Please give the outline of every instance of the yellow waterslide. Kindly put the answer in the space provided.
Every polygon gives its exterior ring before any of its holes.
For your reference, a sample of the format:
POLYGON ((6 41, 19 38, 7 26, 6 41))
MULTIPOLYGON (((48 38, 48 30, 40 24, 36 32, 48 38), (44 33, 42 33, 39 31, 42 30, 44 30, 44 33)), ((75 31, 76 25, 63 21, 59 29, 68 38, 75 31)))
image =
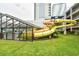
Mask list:
MULTIPOLYGON (((55 19, 54 21, 46 22, 52 26, 50 27, 52 28, 45 30, 47 31, 39 31, 42 29, 36 30, 38 32, 34 32, 34 37, 37 38, 48 36, 55 32, 56 29, 59 28, 68 27, 73 26, 77 23, 76 22, 75 20, 63 19, 64 20, 60 19, 55 19), (64 25, 61 24, 63 23, 67 23, 64 25), (62 25, 56 25, 58 24, 60 24, 62 25), (50 24, 50 23, 51 23, 52 24, 50 24), (53 23, 54 23, 54 24, 53 25, 53 23)), ((28 37, 31 37, 30 33, 27 33, 28 37)), ((24 34, 24 39, 26 37, 26 33, 22 33, 24 34)), ((23 35, 20 36, 23 37, 23 35)), ((47 25, 46 27, 48 27, 47 25)), ((45 25, 46 25, 46 24, 45 23, 45 25)))

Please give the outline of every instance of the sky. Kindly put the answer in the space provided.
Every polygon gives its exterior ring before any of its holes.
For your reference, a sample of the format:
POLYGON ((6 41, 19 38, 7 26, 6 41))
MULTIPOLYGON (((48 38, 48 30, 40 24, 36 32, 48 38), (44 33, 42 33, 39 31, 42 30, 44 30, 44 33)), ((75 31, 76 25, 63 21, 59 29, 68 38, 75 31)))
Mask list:
MULTIPOLYGON (((34 20, 34 4, 32 3, 0 3, 0 12, 9 14, 19 18, 23 20, 34 20)), ((67 3, 67 11, 71 6, 75 3, 67 3)), ((52 5, 54 4, 56 3, 52 3, 52 5)))
POLYGON ((33 17, 34 14, 33 5, 34 7, 33 3, 0 3, 0 12, 9 14, 24 20, 29 20, 27 19, 32 20, 33 20, 34 15, 33 17))

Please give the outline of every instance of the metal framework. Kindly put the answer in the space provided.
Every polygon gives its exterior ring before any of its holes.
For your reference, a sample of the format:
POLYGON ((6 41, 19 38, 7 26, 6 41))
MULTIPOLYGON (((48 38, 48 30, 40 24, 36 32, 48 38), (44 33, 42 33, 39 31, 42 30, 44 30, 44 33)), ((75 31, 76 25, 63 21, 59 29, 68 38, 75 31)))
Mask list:
MULTIPOLYGON (((18 39, 20 40, 25 38, 20 38, 20 35, 19 34, 22 32, 23 32, 24 29, 26 32, 27 33, 27 30, 28 28, 31 28, 32 31, 32 38, 31 39, 32 39, 32 42, 34 40, 34 33, 33 33, 33 29, 34 27, 39 27, 34 25, 35 25, 22 20, 16 17, 7 14, 0 13, 0 33, 3 34, 3 36, 5 35, 5 38, 3 37, 3 39, 6 39, 7 40, 7 39, 10 39, 8 38, 9 35, 8 34, 9 31, 11 31, 12 34, 11 34, 12 40, 15 40, 16 38, 15 37, 16 35, 15 34, 16 34, 15 30, 18 30, 18 35, 19 35, 18 39), (4 20, 6 20, 4 21, 4 20), (4 17, 5 17, 5 18, 4 17), (4 18, 4 19, 3 18, 4 18)), ((26 39, 27 39, 27 34, 26 34, 26 39)), ((2 39, 1 37, 0 39, 2 39)))

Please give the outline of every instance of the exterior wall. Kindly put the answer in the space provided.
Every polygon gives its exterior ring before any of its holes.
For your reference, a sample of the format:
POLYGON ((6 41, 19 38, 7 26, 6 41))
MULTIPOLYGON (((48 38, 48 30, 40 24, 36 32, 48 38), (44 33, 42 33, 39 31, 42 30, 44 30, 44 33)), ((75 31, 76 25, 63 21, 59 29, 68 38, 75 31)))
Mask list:
POLYGON ((64 17, 65 16, 66 8, 66 3, 56 3, 58 4, 53 4, 52 9, 52 17, 64 17))
POLYGON ((47 19, 51 18, 51 3, 34 3, 34 19, 36 20, 43 19, 47 19))
MULTIPOLYGON (((74 20, 79 20, 79 3, 74 4, 69 10, 68 10, 66 14, 68 16, 65 18, 69 19, 74 20)), ((70 28, 71 32, 73 29, 74 28, 79 28, 79 22, 77 22, 77 25, 73 27, 70 28)))
POLYGON ((71 18, 72 16, 72 19, 76 19, 79 18, 78 15, 79 17, 79 3, 74 4, 69 10, 68 10, 66 14, 68 16, 65 18, 71 18))
POLYGON ((51 18, 51 4, 49 3, 50 4, 46 3, 45 6, 46 4, 45 9, 45 18, 47 19, 51 18))

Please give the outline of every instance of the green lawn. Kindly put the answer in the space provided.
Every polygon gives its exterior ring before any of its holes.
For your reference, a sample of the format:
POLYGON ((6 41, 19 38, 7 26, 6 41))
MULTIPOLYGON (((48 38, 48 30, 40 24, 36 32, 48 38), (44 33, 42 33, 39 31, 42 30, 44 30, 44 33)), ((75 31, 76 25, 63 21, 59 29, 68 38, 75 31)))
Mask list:
POLYGON ((9 56, 14 56, 12 55, 17 56, 17 55, 20 56, 33 56, 31 55, 36 56, 58 56, 56 55, 60 56, 64 56, 62 55, 66 56, 70 56, 74 55, 75 56, 79 56, 79 35, 59 35, 59 38, 52 39, 46 40, 40 40, 32 42, 23 41, 19 41, 5 40, 0 40, 0 55, 2 56, 6 56, 4 55, 9 56))

